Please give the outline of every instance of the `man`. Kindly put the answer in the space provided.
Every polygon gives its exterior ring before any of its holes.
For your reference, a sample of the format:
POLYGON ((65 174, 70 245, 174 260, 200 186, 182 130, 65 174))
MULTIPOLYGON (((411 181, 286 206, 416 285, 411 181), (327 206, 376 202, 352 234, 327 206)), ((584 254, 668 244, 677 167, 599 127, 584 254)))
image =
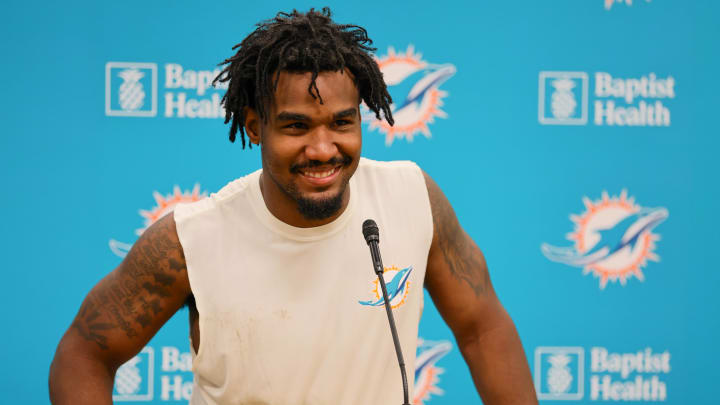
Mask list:
POLYGON ((488 404, 536 404, 528 366, 514 325, 494 294, 481 251, 461 228, 450 205, 437 185, 411 162, 373 162, 361 158, 361 101, 391 124, 390 98, 380 72, 369 53, 371 42, 362 27, 334 24, 327 9, 317 12, 284 14, 260 24, 240 45, 217 80, 230 83, 224 99, 232 142, 238 132, 261 148, 262 170, 231 182, 219 192, 197 203, 180 206, 143 233, 122 263, 92 289, 59 346, 50 371, 50 396, 54 404, 110 404, 115 369, 137 353, 178 309, 188 302, 195 382, 191 404, 401 404, 402 392, 394 351, 371 268, 360 225, 365 218, 374 218, 382 230, 382 247, 387 273, 394 276, 390 283, 400 339, 410 370, 413 366, 424 284, 453 332, 482 398, 488 404))

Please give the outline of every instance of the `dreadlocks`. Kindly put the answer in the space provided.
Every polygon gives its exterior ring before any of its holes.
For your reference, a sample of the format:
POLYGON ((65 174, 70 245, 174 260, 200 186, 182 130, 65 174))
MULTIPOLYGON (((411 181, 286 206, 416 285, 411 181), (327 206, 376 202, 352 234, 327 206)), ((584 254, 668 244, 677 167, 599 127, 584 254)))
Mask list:
POLYGON ((315 83, 318 73, 328 71, 343 71, 346 67, 352 74, 361 98, 379 120, 381 111, 390 126, 394 123, 390 107, 392 101, 378 66, 369 52, 375 51, 365 29, 359 26, 335 24, 331 19, 331 10, 325 6, 320 13, 312 9, 304 14, 295 10, 291 13, 280 12, 274 18, 257 24, 257 29, 232 49, 239 49, 234 56, 223 61, 220 65, 227 65, 213 81, 213 86, 218 82, 229 82, 228 89, 221 102, 226 111, 225 123, 231 122, 229 140, 234 143, 238 130, 241 135, 242 146, 245 147, 245 126, 244 107, 253 108, 263 120, 267 123, 268 108, 271 104, 281 71, 312 72, 308 93, 322 104, 322 98, 315 83))

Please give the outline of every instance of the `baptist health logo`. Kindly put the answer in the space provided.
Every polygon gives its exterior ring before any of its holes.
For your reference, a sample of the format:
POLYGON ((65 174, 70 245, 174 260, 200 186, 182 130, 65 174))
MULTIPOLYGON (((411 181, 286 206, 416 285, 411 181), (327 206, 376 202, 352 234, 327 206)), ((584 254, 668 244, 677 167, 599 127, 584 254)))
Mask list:
POLYGON ((587 113, 588 75, 583 72, 540 72, 539 85, 539 120, 541 124, 585 125, 587 121, 587 113))
POLYGON ((538 400, 581 400, 585 395, 585 384, 589 383, 589 399, 593 401, 666 401, 668 392, 667 383, 662 377, 669 374, 671 370, 669 351, 657 352, 648 347, 631 352, 612 352, 604 347, 591 347, 590 352, 590 372, 587 381, 585 375, 585 349, 581 347, 541 347, 536 347, 534 363, 534 379, 538 400))
POLYGON ((535 387, 539 400, 577 400, 583 398, 584 366, 584 350, 580 347, 538 347, 535 351, 535 387))
POLYGON ((593 92, 594 102, 590 104, 590 80, 587 72, 554 71, 541 71, 539 75, 538 90, 538 119, 541 125, 587 125, 590 105, 594 108, 593 124, 599 126, 669 127, 671 123, 671 111, 666 101, 675 98, 675 79, 671 76, 659 77, 654 73, 628 78, 616 77, 606 72, 596 72, 593 76, 594 81, 593 92))
POLYGON ((107 62, 105 69, 106 78, 105 95, 105 112, 107 116, 144 117, 156 117, 158 112, 158 98, 162 103, 161 109, 165 118, 225 118, 225 111, 221 104, 221 92, 227 89, 227 83, 218 83, 214 88, 211 81, 220 74, 220 69, 208 70, 198 70, 188 69, 177 63, 167 63, 163 65, 163 80, 158 83, 158 63, 118 62, 107 62))
POLYGON ((154 374, 154 351, 152 347, 145 347, 141 352, 118 368, 115 377, 112 397, 113 401, 149 401, 153 399, 154 374))
POLYGON ((105 101, 105 112, 107 116, 120 116, 153 117, 157 115, 157 65, 153 63, 115 62, 107 62, 105 69, 106 76, 105 101))
MULTIPOLYGON (((153 389, 155 381, 155 351, 153 347, 147 346, 137 355, 118 368, 114 382, 113 393, 113 402, 153 401, 154 397, 153 389)), ((166 402, 175 402, 182 401, 186 403, 191 398, 193 386, 192 363, 192 355, 188 352, 182 352, 179 348, 172 346, 164 346, 160 348, 160 361, 158 377, 159 383, 159 401, 166 402)))

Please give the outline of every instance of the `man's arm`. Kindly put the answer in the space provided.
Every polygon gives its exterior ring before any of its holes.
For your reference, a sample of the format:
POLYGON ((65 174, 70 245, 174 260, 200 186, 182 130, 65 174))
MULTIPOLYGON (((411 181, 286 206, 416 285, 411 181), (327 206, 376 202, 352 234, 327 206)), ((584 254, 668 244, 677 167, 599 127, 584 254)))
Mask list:
POLYGON ((433 239, 429 254, 425 285, 440 313, 455 335, 459 348, 469 367, 476 387, 485 405, 538 404, 530 373, 521 342, 511 319, 498 299, 491 284, 485 260, 481 251, 461 227, 449 202, 437 185, 428 175, 424 173, 432 210, 434 230, 433 239))
POLYGON ((59 343, 50 371, 49 382, 51 402, 56 405, 111 404, 112 388, 115 372, 120 365, 139 352, 158 330, 183 304, 190 293, 190 289, 183 252, 177 236, 173 214, 161 219, 144 232, 118 267, 98 283, 86 297, 72 324, 59 343))

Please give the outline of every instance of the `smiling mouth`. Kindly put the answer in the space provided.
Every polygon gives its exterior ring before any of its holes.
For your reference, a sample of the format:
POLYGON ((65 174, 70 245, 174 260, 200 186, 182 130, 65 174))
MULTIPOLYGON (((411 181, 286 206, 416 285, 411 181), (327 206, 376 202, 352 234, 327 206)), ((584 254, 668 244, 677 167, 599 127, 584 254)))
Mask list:
POLYGON ((331 169, 321 170, 300 170, 300 173, 304 176, 314 179, 323 179, 331 177, 338 172, 341 166, 337 166, 331 169))

